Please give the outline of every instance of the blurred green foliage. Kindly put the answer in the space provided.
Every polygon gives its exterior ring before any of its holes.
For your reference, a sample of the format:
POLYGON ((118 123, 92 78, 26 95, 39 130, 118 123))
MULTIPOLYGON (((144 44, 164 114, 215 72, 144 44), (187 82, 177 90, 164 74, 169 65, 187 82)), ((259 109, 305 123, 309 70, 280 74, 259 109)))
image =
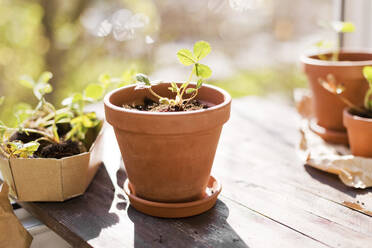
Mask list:
POLYGON ((286 95, 287 97, 291 97, 294 88, 301 88, 306 87, 306 77, 295 65, 283 65, 276 67, 268 67, 251 70, 243 70, 231 77, 211 83, 222 88, 229 92, 234 97, 243 97, 249 95, 254 95, 265 96, 265 95, 278 93, 286 95))
MULTIPOLYGON (((128 68, 135 66, 139 72, 150 73, 157 70, 155 56, 162 58, 168 56, 163 54, 157 54, 164 44, 188 42, 194 40, 204 39, 212 42, 224 42, 218 34, 218 22, 222 25, 225 21, 223 14, 217 20, 216 13, 209 25, 193 25, 192 21, 198 23, 202 22, 195 16, 177 5, 172 4, 168 1, 134 0, 112 0, 108 1, 76 0, 72 1, 54 0, 0 0, 0 96, 6 96, 5 102, 0 109, 0 119, 10 125, 15 124, 15 119, 12 114, 17 102, 29 102, 34 106, 37 102, 32 96, 31 92, 24 89, 19 82, 19 77, 26 74, 35 78, 43 71, 47 70, 52 72, 54 76, 50 83, 55 91, 46 99, 58 107, 60 102, 72 92, 81 91, 87 85, 98 81, 100 73, 107 73, 112 76, 120 76, 128 68), (99 15, 106 16, 121 8, 127 8, 134 12, 140 12, 146 14, 151 22, 145 31, 157 41, 151 45, 145 43, 144 39, 127 42, 118 42, 109 37, 102 38, 93 36, 84 24, 89 13, 96 11, 99 15)), ((293 87, 304 87, 305 79, 294 65, 283 65, 278 67, 271 67, 247 70, 241 71, 227 78, 218 78, 214 83, 230 92, 234 98, 249 95, 263 95, 275 92, 280 92, 289 96, 293 87)), ((227 49, 235 47, 221 45, 227 49)))

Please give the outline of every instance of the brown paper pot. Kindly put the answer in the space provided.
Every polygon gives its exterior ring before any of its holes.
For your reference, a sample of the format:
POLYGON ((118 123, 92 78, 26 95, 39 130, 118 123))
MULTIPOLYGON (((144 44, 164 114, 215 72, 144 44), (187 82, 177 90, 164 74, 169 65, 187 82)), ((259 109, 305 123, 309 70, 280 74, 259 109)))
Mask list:
MULTIPOLYGON (((159 202, 184 202, 193 201, 201 198, 206 188, 223 124, 230 118, 231 98, 227 92, 216 87, 204 84, 197 97, 201 101, 213 105, 209 109, 196 111, 163 113, 130 110, 122 108, 122 104, 143 103, 145 97, 153 98, 147 89, 135 90, 135 86, 129 86, 121 88, 110 93, 105 98, 105 112, 107 121, 113 126, 123 159, 129 180, 137 196, 147 200, 159 202)), ((153 87, 154 91, 163 96, 175 98, 173 94, 168 90, 169 84, 163 83, 153 87)))
POLYGON ((318 55, 302 56, 301 60, 313 94, 314 113, 316 118, 316 123, 319 128, 313 128, 322 138, 331 143, 348 144, 345 127, 343 125, 343 110, 346 106, 339 98, 326 90, 319 84, 318 79, 321 78, 326 79, 328 74, 333 74, 338 83, 344 84, 346 91, 342 94, 352 102, 357 105, 363 106, 363 97, 368 87, 365 79, 362 74, 362 67, 368 65, 372 65, 372 52, 362 51, 358 52, 348 51, 342 51, 339 56, 339 61, 327 61, 318 59, 318 55))
POLYGON ((33 238, 27 231, 22 224, 14 214, 12 205, 10 203, 8 196, 8 184, 0 184, 0 248, 26 248, 30 247, 33 238))
POLYGON ((89 152, 84 153, 60 159, 42 158, 25 159, 19 158, 12 158, 8 159, 0 156, 0 169, 3 175, 5 181, 10 187, 10 195, 19 201, 63 201, 83 194, 89 185, 102 162, 101 150, 103 149, 103 128, 90 148, 89 152))
POLYGON ((346 126, 350 144, 351 151, 353 155, 357 156, 366 157, 372 158, 372 118, 367 118, 361 117, 352 113, 351 109, 344 109, 344 125, 346 126))

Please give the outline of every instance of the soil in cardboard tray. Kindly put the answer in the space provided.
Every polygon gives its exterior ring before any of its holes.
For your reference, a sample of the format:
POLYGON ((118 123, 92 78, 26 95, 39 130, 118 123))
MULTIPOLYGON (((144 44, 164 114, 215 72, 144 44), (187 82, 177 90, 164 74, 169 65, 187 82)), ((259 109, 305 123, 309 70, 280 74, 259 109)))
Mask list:
POLYGON ((127 104, 123 105, 123 108, 141 111, 158 112, 175 112, 192 111, 196 110, 207 109, 208 105, 204 104, 197 100, 192 100, 189 102, 182 105, 184 106, 172 106, 158 103, 148 98, 144 98, 144 104, 139 105, 133 104, 129 105, 127 104))
MULTIPOLYGON (((34 158, 54 158, 58 159, 75 155, 79 154, 86 151, 86 149, 83 144, 73 141, 69 140, 58 143, 51 143, 47 141, 42 140, 38 142, 40 143, 38 150, 34 154, 34 158)), ((27 143, 36 140, 42 136, 40 134, 32 133, 19 132, 15 132, 9 139, 9 141, 13 141, 18 140, 24 142, 22 143, 27 143)), ((70 127, 62 127, 58 129, 59 130, 59 135, 61 136, 65 135, 68 131, 70 127)))
POLYGON ((61 143, 51 144, 46 145, 42 146, 39 149, 35 154, 36 155, 43 158, 54 158, 59 159, 65 157, 67 157, 79 154, 84 151, 83 150, 82 145, 77 142, 69 140, 68 140, 61 143))

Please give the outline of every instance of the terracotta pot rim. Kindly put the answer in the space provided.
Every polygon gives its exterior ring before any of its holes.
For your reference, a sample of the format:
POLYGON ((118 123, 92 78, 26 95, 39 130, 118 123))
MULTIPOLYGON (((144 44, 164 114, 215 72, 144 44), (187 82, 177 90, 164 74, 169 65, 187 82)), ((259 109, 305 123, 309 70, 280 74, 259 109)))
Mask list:
MULTIPOLYGON (((311 58, 311 56, 315 56, 321 54, 325 54, 334 52, 330 50, 329 50, 327 51, 308 53, 301 55, 300 60, 303 64, 307 64, 321 66, 336 66, 340 67, 347 66, 362 66, 371 65, 372 63, 372 59, 371 60, 351 61, 333 61, 323 60, 311 58)), ((370 54, 372 58, 372 51, 371 49, 344 49, 344 50, 339 53, 342 54, 370 54)))
MULTIPOLYGON (((107 107, 119 112, 121 112, 135 115, 158 116, 171 116, 169 115, 179 116, 192 115, 209 112, 218 109, 222 108, 231 103, 231 98, 230 94, 226 91, 218 87, 208 84, 203 84, 202 87, 206 87, 219 92, 223 94, 225 100, 220 104, 216 105, 207 109, 179 112, 156 112, 142 111, 132 110, 117 106, 111 103, 111 97, 121 91, 125 90, 129 88, 133 88, 137 85, 130 85, 119 88, 108 93, 104 98, 104 103, 107 107)), ((193 81, 190 85, 197 85, 193 81)), ((164 82, 162 83, 169 84, 168 82, 164 82)))
POLYGON ((361 122, 365 122, 372 123, 372 118, 369 118, 363 117, 350 113, 351 108, 345 108, 343 113, 346 118, 352 120, 361 122))

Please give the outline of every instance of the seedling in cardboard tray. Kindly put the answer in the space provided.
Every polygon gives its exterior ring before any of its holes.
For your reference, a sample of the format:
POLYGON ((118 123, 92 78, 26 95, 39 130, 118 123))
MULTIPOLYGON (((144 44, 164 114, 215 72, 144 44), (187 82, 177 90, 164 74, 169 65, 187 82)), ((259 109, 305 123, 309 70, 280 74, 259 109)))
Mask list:
MULTIPOLYGON (((29 76, 21 77, 20 83, 27 88, 32 89, 35 96, 38 100, 38 103, 34 109, 28 103, 20 103, 15 106, 14 113, 17 119, 17 127, 9 127, 0 121, 0 153, 6 157, 19 157, 23 158, 42 157, 50 157, 59 158, 76 154, 86 151, 86 136, 89 131, 98 127, 101 123, 94 112, 84 112, 86 103, 93 103, 99 101, 103 96, 107 89, 120 86, 132 82, 129 78, 133 78, 135 71, 131 69, 123 73, 123 77, 119 79, 111 78, 107 75, 101 75, 98 83, 89 84, 82 93, 75 93, 61 102, 64 107, 58 109, 46 100, 45 95, 52 92, 52 87, 49 81, 52 77, 51 72, 44 72, 36 82, 29 76)), ((4 97, 0 97, 0 106, 4 101, 4 97)))

